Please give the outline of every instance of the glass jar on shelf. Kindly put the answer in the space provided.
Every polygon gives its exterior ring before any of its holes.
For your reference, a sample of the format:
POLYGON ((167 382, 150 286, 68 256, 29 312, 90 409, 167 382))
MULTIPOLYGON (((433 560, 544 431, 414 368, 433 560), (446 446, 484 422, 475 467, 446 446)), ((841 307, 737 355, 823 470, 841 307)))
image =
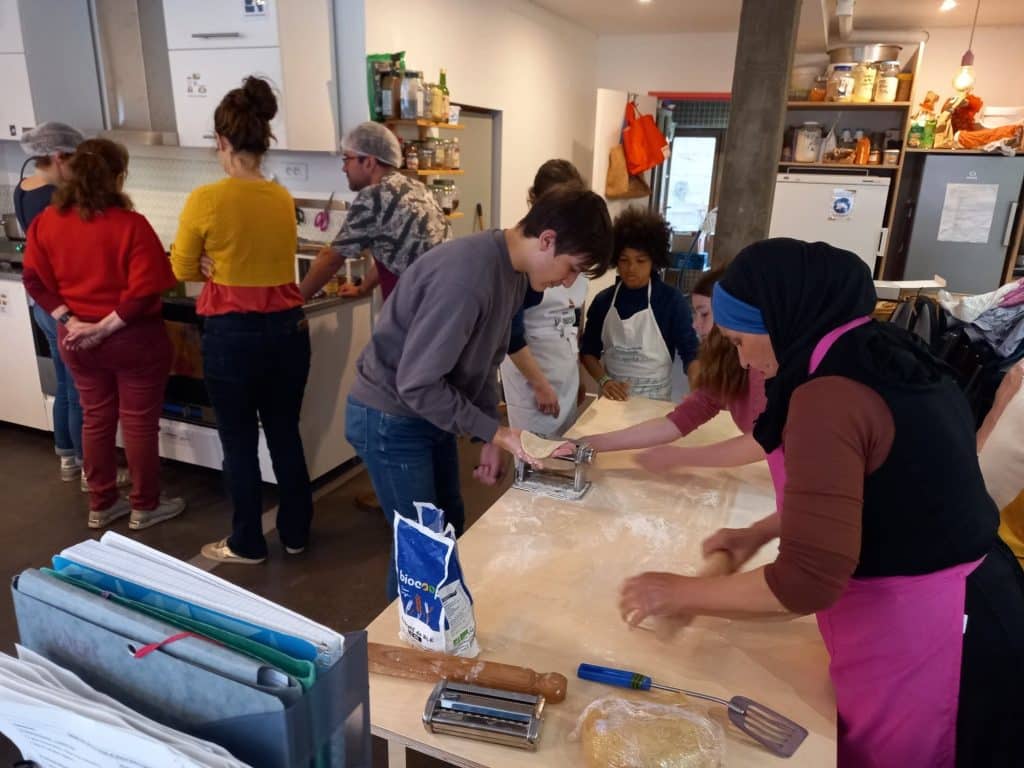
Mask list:
POLYGON ((459 207, 459 195, 458 188, 454 180, 448 179, 447 184, 450 190, 451 200, 451 207, 453 213, 457 211, 459 207))
POLYGON ((401 95, 400 104, 401 118, 407 120, 423 119, 424 99, 422 72, 413 70, 405 70, 401 83, 401 95))
POLYGON ((898 61, 887 61, 878 63, 874 95, 874 101, 881 103, 891 103, 896 101, 899 84, 899 77, 901 73, 901 68, 898 61))
POLYGON ((449 168, 447 152, 447 142, 443 139, 439 138, 434 141, 435 159, 435 167, 445 169, 449 168))
POLYGON ((418 144, 417 150, 418 152, 418 158, 419 170, 430 170, 434 168, 435 156, 434 149, 430 142, 425 141, 418 144))
POLYGON ((435 179, 431 186, 431 190, 435 198, 445 215, 451 215, 452 211, 454 184, 449 180, 435 179))
POLYGON ((834 67, 829 77, 827 85, 827 100, 831 102, 837 102, 846 103, 852 101, 854 84, 853 69, 853 65, 839 64, 834 67))
POLYGON ((794 162, 801 163, 814 163, 819 161, 822 137, 822 125, 816 122, 806 122, 795 131, 793 158, 794 162))
POLYGON ((415 142, 408 142, 405 147, 405 167, 409 170, 419 170, 419 158, 417 146, 415 142))
POLYGON ((860 62, 853 68, 854 85, 852 99, 853 103, 870 103, 874 96, 875 86, 878 70, 873 62, 860 62))
POLYGON ((461 166, 461 151, 458 137, 455 137, 450 140, 449 167, 453 170, 460 170, 461 166))

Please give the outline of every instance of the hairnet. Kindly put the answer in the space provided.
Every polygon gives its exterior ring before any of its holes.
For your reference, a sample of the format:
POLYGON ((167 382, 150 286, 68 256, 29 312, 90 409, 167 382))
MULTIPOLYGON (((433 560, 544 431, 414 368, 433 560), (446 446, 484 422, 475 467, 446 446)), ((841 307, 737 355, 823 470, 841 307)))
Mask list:
POLYGON ((58 153, 72 153, 84 139, 83 135, 76 129, 66 124, 58 122, 45 122, 22 134, 20 141, 23 150, 28 154, 34 156, 45 156, 58 153))
POLYGON ((345 136, 342 142, 342 150, 365 156, 373 157, 385 164, 398 168, 402 163, 400 143, 394 133, 383 125, 375 122, 364 122, 353 129, 345 136))

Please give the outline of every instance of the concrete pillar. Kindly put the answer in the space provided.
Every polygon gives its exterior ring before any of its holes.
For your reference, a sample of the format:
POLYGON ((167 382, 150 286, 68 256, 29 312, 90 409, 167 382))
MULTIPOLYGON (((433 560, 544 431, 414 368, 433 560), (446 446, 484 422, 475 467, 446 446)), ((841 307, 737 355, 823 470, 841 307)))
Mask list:
POLYGON ((714 266, 725 266, 744 246, 768 236, 774 188, 785 125, 788 82, 794 51, 802 0, 743 0, 738 39, 728 127, 725 142, 713 260, 714 266))

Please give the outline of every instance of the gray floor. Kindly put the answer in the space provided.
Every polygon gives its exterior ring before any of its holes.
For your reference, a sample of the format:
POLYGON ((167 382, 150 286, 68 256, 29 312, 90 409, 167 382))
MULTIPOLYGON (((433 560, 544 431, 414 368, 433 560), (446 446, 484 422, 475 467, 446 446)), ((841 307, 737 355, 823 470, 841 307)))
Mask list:
MULTIPOLYGON (((216 574, 343 632, 364 627, 386 606, 384 587, 390 538, 382 517, 356 507, 355 497, 372 489, 364 472, 317 500, 313 542, 305 554, 285 559, 276 535, 269 536, 271 555, 261 566, 219 566, 216 574)), ((63 548, 101 533, 86 528, 87 502, 75 483, 61 483, 50 435, 0 423, 0 550, 3 554, 0 574, 6 581, 25 568, 44 565, 63 548)), ((124 519, 112 527, 176 557, 191 560, 205 543, 223 537, 230 529, 231 509, 224 496, 219 472, 167 461, 162 469, 165 492, 186 497, 189 507, 182 517, 139 533, 129 533, 124 519)), ((509 480, 492 489, 481 485, 470 477, 478 456, 477 446, 459 446, 468 525, 475 521, 508 486, 509 480)), ((0 589, 0 650, 12 654, 17 634, 9 592, 0 589)), ((19 755, 0 736, 0 768, 12 764, 19 755)), ((439 766, 445 764, 410 753, 409 766, 439 766)), ((375 767, 387 765, 382 742, 375 740, 375 767)), ((266 485, 265 504, 269 509, 276 501, 273 486, 266 485)))

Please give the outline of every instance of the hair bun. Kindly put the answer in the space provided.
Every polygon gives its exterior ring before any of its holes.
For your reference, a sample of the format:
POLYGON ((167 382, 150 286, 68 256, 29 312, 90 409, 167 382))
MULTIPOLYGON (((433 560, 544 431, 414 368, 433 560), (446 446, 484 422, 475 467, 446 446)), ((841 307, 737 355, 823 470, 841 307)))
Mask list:
POLYGON ((258 77, 250 76, 245 79, 242 90, 248 102, 248 106, 257 117, 268 121, 272 120, 277 113, 278 109, 277 99, 269 83, 264 79, 258 77))

